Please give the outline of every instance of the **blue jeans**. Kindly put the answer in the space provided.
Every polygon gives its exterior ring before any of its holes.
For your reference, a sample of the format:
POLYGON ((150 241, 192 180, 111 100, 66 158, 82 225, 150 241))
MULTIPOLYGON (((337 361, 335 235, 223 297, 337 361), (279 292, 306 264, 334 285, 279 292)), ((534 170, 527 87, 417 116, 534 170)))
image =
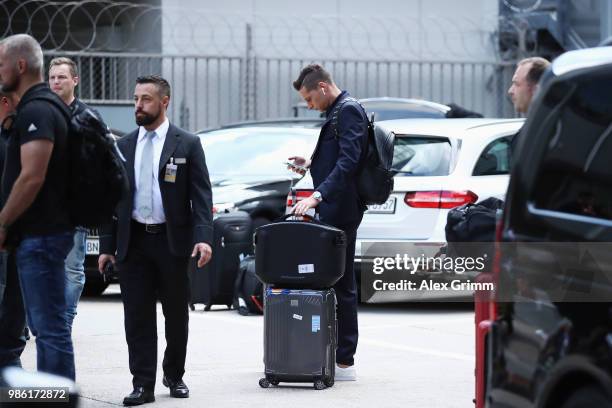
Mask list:
POLYGON ((65 232, 41 236, 28 236, 23 238, 16 250, 16 260, 26 313, 28 325, 32 333, 36 337, 37 357, 37 367, 39 371, 55 374, 75 380, 74 355, 70 329, 65 319, 66 309, 66 303, 65 290, 66 282, 64 261, 73 244, 74 231, 65 232))
POLYGON ((77 313, 77 307, 85 282, 84 264, 85 260, 87 229, 81 227, 77 227, 74 234, 73 242, 73 246, 65 260, 66 286, 65 294, 67 307, 65 317, 71 331, 72 330, 73 320, 77 313))

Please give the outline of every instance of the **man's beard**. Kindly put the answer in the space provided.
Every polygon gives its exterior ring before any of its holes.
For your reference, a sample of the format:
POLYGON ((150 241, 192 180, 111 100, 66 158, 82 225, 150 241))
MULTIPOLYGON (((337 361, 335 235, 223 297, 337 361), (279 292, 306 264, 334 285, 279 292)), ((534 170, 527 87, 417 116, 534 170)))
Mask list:
POLYGON ((4 82, 0 83, 0 90, 4 93, 10 93, 14 92, 18 89, 19 83, 19 76, 14 74, 12 82, 4 82))
POLYGON ((136 123, 139 126, 145 126, 149 125, 153 123, 158 119, 160 114, 159 111, 156 115, 152 115, 144 112, 139 112, 140 116, 136 115, 135 117, 136 123))

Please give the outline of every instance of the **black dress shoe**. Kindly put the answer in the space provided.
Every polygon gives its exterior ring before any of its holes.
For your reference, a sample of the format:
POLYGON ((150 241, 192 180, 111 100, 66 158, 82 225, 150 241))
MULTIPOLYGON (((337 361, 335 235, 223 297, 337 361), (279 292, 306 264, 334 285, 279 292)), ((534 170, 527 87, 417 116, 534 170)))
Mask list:
POLYGON ((176 381, 164 376, 162 381, 163 385, 170 388, 170 393, 171 397, 178 398, 189 398, 189 390, 185 383, 181 380, 176 381))
POLYGON ((155 402, 154 391, 148 390, 143 387, 135 387, 131 394, 130 394, 124 398, 123 403, 126 406, 132 406, 141 405, 145 403, 155 402))

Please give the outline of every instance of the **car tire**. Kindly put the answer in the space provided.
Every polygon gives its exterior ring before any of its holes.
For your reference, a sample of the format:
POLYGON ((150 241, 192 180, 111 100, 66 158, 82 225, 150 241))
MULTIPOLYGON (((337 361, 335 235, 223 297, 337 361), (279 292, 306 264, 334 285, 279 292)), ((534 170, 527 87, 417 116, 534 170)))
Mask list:
POLYGON ((83 290, 83 295, 86 296, 100 296, 106 289, 109 285, 109 283, 101 281, 89 282, 86 281, 83 290))
POLYGON ((581 408, 602 407, 600 408, 608 407, 612 407, 612 400, 608 394, 603 391, 599 386, 588 386, 587 387, 583 387, 572 393, 567 400, 563 403, 562 408, 581 408))

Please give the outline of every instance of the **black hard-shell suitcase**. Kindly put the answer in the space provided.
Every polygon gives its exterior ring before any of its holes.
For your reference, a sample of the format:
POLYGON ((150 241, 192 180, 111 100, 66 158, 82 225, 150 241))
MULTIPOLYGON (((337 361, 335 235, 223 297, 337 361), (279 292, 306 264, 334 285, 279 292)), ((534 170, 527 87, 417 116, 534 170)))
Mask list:
POLYGON ((210 310, 211 306, 216 304, 227 305, 230 309, 233 302, 235 282, 239 267, 240 255, 252 253, 252 221, 248 213, 240 211, 228 213, 223 213, 216 216, 213 222, 213 240, 212 257, 210 261, 203 269, 197 268, 194 261, 190 262, 189 272, 191 291, 190 307, 194 311, 194 304, 204 304, 206 311, 210 310))
POLYGON ((334 382, 337 338, 336 303, 335 293, 333 289, 321 290, 296 290, 267 288, 265 292, 264 309, 264 351, 265 377, 260 379, 259 384, 264 388, 284 382, 312 382, 316 390, 333 386, 334 382))
POLYGON ((240 314, 245 316, 251 314, 263 314, 263 285, 255 273, 255 257, 250 255, 241 260, 240 265, 235 284, 234 301, 234 307, 240 314))
POLYGON ((308 222, 304 221, 286 220, 290 215, 283 217, 282 221, 264 225, 256 229, 255 237, 256 273, 262 282, 279 287, 298 289, 323 289, 331 287, 342 277, 345 268, 346 254, 346 236, 344 231, 312 219, 308 222))

